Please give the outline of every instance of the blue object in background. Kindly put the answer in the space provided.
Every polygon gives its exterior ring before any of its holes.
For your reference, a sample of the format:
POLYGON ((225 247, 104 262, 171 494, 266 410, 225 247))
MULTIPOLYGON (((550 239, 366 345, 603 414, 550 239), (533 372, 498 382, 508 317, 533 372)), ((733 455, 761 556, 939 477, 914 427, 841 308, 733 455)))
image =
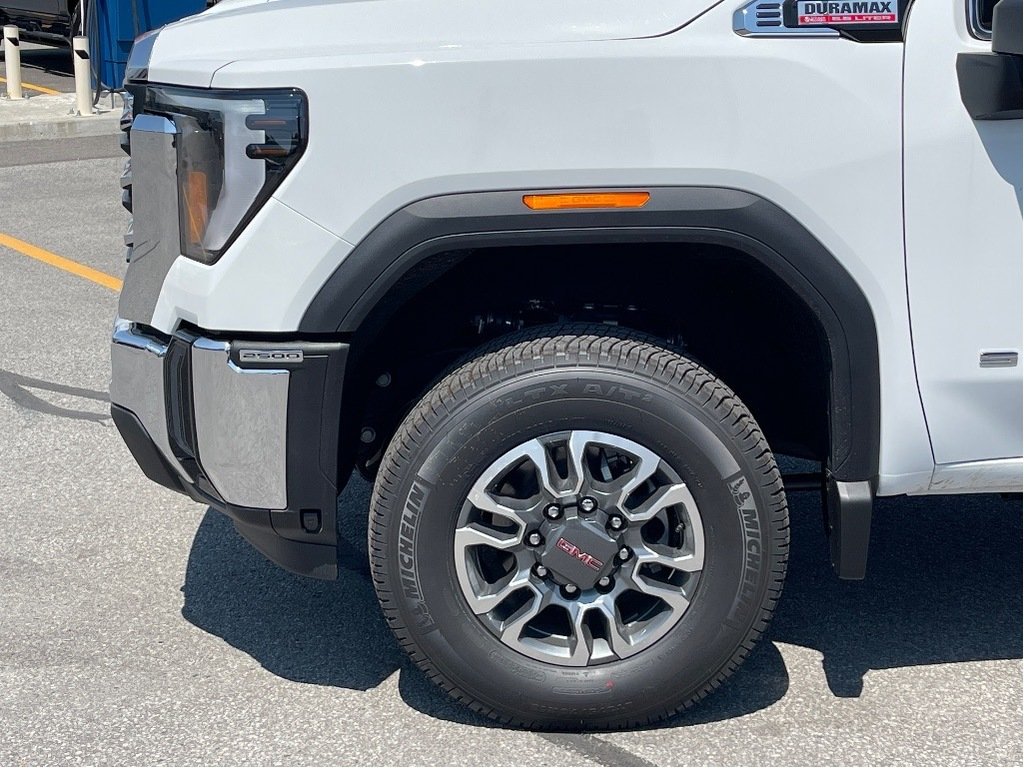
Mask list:
POLYGON ((207 6, 206 0, 89 0, 86 27, 92 60, 94 85, 95 90, 116 90, 122 87, 128 58, 134 39, 142 33, 205 10, 207 6))

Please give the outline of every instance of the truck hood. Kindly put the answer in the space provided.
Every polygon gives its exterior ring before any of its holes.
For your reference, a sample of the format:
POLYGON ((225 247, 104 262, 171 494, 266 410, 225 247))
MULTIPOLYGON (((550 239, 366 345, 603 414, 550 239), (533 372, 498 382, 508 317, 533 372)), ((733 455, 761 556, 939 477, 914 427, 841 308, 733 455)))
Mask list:
POLYGON ((541 0, 224 0, 209 10, 163 28, 154 44, 149 67, 151 80, 209 87, 216 69, 234 61, 250 59, 268 60, 314 56, 384 52, 429 54, 431 50, 467 47, 582 42, 650 37, 666 34, 688 23, 719 0, 541 0))

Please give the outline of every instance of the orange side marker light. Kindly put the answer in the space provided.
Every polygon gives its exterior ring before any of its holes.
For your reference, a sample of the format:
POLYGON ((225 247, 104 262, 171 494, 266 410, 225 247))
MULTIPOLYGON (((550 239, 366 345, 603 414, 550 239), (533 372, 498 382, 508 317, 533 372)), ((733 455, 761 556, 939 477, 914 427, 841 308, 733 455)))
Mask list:
POLYGON ((188 224, 189 243, 201 246, 208 222, 209 215, 208 182, 206 172, 191 170, 187 172, 184 194, 188 224))
POLYGON ((569 193, 528 194, 523 196, 523 201, 526 206, 534 210, 579 209, 602 208, 639 208, 644 206, 650 198, 650 193, 645 191, 569 193))

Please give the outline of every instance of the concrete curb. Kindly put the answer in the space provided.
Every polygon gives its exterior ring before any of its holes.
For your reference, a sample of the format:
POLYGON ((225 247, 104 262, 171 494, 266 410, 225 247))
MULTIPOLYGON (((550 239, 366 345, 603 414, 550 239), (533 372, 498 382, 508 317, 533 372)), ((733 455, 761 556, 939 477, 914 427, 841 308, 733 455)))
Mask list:
POLYGON ((62 94, 55 96, 36 96, 16 102, 0 98, 0 141, 18 141, 115 135, 119 129, 120 108, 82 117, 70 114, 74 104, 74 94, 62 94))

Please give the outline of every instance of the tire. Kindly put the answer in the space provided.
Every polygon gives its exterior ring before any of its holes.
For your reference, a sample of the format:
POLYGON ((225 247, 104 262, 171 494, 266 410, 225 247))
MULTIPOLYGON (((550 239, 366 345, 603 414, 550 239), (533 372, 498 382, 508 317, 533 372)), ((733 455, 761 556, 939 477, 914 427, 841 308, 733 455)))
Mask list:
POLYGON ((373 581, 387 621, 414 662, 445 691, 475 711, 506 724, 537 729, 613 729, 651 724, 694 704, 716 688, 739 666, 767 625, 783 586, 789 542, 787 503, 775 460, 751 414, 727 386, 687 357, 647 336, 609 327, 569 325, 532 331, 499 340, 438 383, 407 415, 384 454, 371 501, 369 540, 373 581))

